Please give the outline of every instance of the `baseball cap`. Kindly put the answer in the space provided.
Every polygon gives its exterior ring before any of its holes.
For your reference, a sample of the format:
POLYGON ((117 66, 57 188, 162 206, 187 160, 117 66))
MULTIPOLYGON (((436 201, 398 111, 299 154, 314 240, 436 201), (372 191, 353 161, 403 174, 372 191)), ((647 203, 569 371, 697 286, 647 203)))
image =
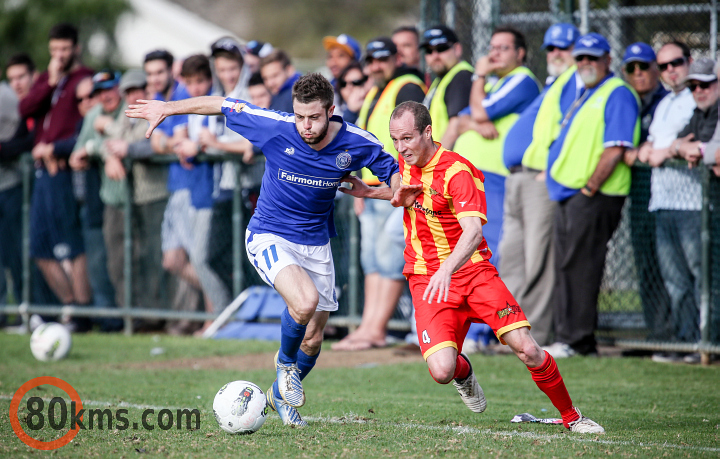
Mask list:
POLYGON ((215 56, 218 51, 224 51, 238 56, 242 56, 240 45, 234 38, 227 36, 221 38, 214 42, 211 46, 211 55, 215 56))
POLYGON ((458 42, 457 36, 453 30, 446 26, 442 25, 438 25, 427 29, 423 34, 423 39, 418 48, 425 48, 431 46, 436 46, 442 44, 453 44, 458 42))
POLYGON ((245 52, 261 58, 265 57, 270 54, 273 50, 273 46, 269 43, 256 40, 250 40, 245 46, 245 52))
POLYGON ((146 80, 145 71, 138 69, 130 69, 124 73, 120 80, 119 85, 119 89, 122 94, 126 93, 129 89, 140 88, 146 88, 146 80))
POLYGON ((114 87, 118 85, 120 80, 120 73, 115 71, 109 70, 105 70, 95 74, 92 78, 93 86, 92 94, 100 90, 109 89, 114 87))
POLYGON ((690 64, 689 73, 685 80, 686 81, 694 80, 704 82, 711 82, 717 80, 716 68, 716 64, 714 60, 707 58, 702 58, 695 60, 690 64))
POLYGON ((648 63, 656 61, 656 54, 650 45, 642 42, 637 42, 627 46, 623 59, 623 64, 634 62, 644 62, 648 63))
POLYGON ((379 37, 372 40, 367 44, 366 49, 365 60, 382 58, 397 54, 397 47, 389 37, 379 37))
POLYGON ((551 26, 545 33, 543 43, 541 48, 544 49, 549 46, 553 46, 564 49, 573 45, 580 35, 579 31, 574 25, 567 23, 558 23, 551 26))
POLYGON ((610 52, 610 46, 606 39, 601 35, 597 33, 590 33, 580 37, 576 42, 572 54, 573 58, 582 55, 587 55, 601 57, 610 52))
POLYGON ((352 37, 346 34, 341 34, 336 37, 332 36, 327 36, 323 38, 323 46, 327 51, 333 47, 338 46, 345 50, 354 60, 360 60, 361 50, 360 44, 352 37))

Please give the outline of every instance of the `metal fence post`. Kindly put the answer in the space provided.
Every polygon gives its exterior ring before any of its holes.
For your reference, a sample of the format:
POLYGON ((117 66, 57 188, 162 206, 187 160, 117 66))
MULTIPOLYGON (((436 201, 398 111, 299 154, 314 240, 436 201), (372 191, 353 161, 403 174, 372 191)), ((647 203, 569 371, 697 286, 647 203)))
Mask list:
MULTIPOLYGON (((31 275, 30 240, 30 214, 31 198, 32 176, 34 170, 32 157, 28 154, 21 156, 22 185, 23 189, 22 214, 22 275, 23 281, 22 296, 21 300, 22 304, 29 306, 31 301, 31 284, 32 280, 31 275)), ((29 321, 25 321, 26 324, 29 328, 29 321)))
POLYGON ((717 0, 712 0, 711 3, 712 7, 711 12, 710 39, 710 47, 711 55, 713 59, 717 60, 717 22, 718 16, 717 11, 718 9, 717 0))
POLYGON ((701 248, 702 252, 701 265, 702 274, 701 279, 700 327, 701 335, 701 363, 708 366, 710 362, 710 354, 705 348, 710 345, 710 330, 711 324, 710 307, 711 285, 711 262, 710 258, 711 244, 710 217, 710 198, 709 194, 710 180, 710 170, 706 167, 701 167, 702 193, 701 232, 701 248))
POLYGON ((244 273, 242 267, 242 245, 241 232, 244 219, 244 210, 241 183, 241 176, 244 165, 237 161, 235 164, 236 181, 236 185, 233 189, 232 233, 233 255, 233 297, 237 297, 241 293, 244 288, 244 273))
POLYGON ((589 32, 589 0, 579 0, 579 4, 580 24, 579 29, 581 34, 584 35, 589 32))
MULTIPOLYGON (((133 163, 132 159, 128 158, 124 161, 124 165, 127 172, 126 179, 126 185, 124 200, 124 208, 123 223, 124 227, 123 250, 124 257, 123 261, 124 281, 123 287, 124 293, 124 304, 120 306, 127 312, 130 310, 133 301, 132 294, 132 284, 133 280, 132 271, 133 264, 132 223, 133 186, 132 173, 132 167, 133 163)), ((123 317, 125 335, 133 335, 133 320, 128 314, 123 317)))

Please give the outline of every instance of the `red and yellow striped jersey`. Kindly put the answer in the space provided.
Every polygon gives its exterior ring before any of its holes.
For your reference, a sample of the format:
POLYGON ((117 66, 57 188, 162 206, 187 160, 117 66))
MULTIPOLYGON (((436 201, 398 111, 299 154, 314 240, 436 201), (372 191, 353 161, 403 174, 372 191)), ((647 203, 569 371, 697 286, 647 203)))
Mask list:
MULTIPOLYGON (((405 263, 403 274, 433 275, 454 249, 462 233, 462 228, 458 219, 469 216, 480 217, 484 225, 487 221, 483 174, 466 159, 457 153, 445 149, 437 142, 438 149, 428 164, 422 168, 406 164, 400 154, 399 163, 403 184, 423 184, 423 193, 418 196, 412 207, 407 207, 404 216, 404 230, 406 246, 404 253, 405 263)), ((481 243, 466 264, 461 267, 458 271, 485 260, 489 260, 492 255, 483 236, 481 243)))

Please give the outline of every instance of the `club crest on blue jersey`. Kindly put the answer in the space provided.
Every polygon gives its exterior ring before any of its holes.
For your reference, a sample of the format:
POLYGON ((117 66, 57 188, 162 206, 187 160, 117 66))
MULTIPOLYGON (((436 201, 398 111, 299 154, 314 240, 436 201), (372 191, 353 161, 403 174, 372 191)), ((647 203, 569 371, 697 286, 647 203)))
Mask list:
POLYGON ((295 151, 294 147, 288 147, 285 149, 285 153, 289 155, 293 155, 295 152, 295 151))
POLYGON ((352 159, 350 154, 346 151, 341 153, 336 157, 336 164, 338 168, 342 170, 347 168, 351 163, 352 159))

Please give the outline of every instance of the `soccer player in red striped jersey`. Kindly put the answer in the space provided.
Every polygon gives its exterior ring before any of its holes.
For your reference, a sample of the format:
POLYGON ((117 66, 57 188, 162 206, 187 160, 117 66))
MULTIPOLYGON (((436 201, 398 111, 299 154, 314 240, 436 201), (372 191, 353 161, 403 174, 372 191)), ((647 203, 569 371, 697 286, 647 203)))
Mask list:
POLYGON ((389 187, 371 188, 355 177, 346 177, 353 189, 340 189, 354 196, 391 200, 392 205, 405 207, 404 221, 406 240, 404 273, 410 284, 420 345, 433 379, 442 385, 452 381, 468 408, 479 413, 485 410, 486 401, 467 357, 461 353, 463 342, 471 322, 484 322, 493 329, 501 343, 508 345, 528 368, 534 381, 560 412, 565 427, 578 433, 605 433, 600 425, 582 415, 574 406, 553 357, 541 349, 529 333, 530 324, 489 260, 492 255, 482 235, 482 225, 487 222, 483 174, 461 155, 445 149, 438 143, 433 141, 430 114, 422 104, 406 102, 397 106, 392 115, 389 130, 398 153, 402 185, 394 195, 389 187))

